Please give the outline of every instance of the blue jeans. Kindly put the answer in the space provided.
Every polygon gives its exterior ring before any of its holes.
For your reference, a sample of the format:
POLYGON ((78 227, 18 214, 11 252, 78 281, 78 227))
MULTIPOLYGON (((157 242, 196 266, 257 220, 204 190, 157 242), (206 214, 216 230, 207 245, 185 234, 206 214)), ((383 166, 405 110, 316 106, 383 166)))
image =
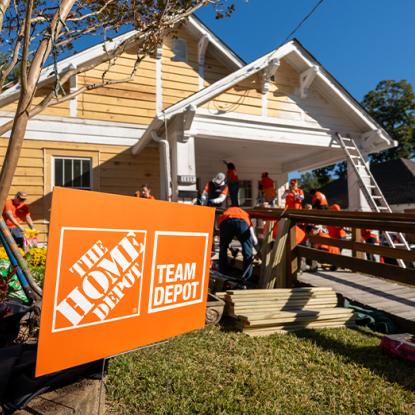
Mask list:
POLYGON ((242 248, 244 273, 250 266, 250 268, 245 275, 245 279, 249 279, 252 274, 252 268, 251 266, 253 258, 253 246, 248 224, 241 219, 228 219, 220 224, 220 241, 219 264, 219 271, 225 274, 228 266, 227 257, 227 250, 233 238, 236 237, 241 244, 242 248))
POLYGON ((238 194, 239 192, 239 182, 230 182, 228 183, 229 193, 230 197, 232 206, 239 206, 238 194))
POLYGON ((11 234, 15 241, 17 245, 17 246, 23 249, 24 241, 24 235, 22 231, 18 228, 9 228, 11 234))

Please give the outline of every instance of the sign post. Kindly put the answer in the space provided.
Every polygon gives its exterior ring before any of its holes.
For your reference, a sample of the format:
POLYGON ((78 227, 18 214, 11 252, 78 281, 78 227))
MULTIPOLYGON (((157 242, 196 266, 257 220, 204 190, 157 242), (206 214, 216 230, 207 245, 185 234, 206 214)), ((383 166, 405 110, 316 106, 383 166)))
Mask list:
POLYGON ((36 371, 36 376, 42 375, 128 351, 178 335, 204 326, 214 214, 214 209, 124 196, 69 189, 57 188, 53 194, 51 219, 36 371))

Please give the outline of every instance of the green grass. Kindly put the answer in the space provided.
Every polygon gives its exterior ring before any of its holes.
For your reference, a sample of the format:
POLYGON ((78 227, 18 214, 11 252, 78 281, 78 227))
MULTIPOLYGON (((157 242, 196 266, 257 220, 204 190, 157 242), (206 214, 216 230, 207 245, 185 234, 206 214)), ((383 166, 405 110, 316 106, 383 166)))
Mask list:
POLYGON ((330 329, 294 334, 278 334, 267 337, 252 338, 240 333, 226 333, 214 326, 176 338, 166 344, 111 359, 107 384, 110 413, 121 414, 170 414, 174 415, 193 414, 415 414, 415 394, 410 391, 415 389, 415 365, 388 356, 378 348, 379 336, 368 330, 330 329))

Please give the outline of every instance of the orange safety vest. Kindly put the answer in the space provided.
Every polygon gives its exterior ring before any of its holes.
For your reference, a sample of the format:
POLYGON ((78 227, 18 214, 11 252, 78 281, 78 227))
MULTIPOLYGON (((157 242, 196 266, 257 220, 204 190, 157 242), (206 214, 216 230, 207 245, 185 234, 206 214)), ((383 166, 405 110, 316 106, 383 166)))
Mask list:
POLYGON ((304 193, 301 189, 297 188, 298 189, 293 189, 288 192, 286 196, 286 207, 290 209, 302 209, 302 201, 304 198, 304 193))
POLYGON ((320 201, 320 206, 328 206, 328 203, 325 195, 322 193, 318 191, 313 195, 312 199, 312 203, 313 207, 317 201, 320 201))

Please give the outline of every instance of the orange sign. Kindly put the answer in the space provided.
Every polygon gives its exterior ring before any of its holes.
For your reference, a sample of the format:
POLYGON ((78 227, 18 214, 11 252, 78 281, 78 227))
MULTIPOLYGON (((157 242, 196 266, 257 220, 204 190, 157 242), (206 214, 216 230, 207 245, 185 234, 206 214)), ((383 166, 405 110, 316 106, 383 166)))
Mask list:
POLYGON ((36 376, 42 375, 127 351, 204 326, 207 293, 209 260, 214 217, 214 210, 209 208, 122 196, 68 189, 58 188, 53 191, 52 209, 36 371, 36 376))

